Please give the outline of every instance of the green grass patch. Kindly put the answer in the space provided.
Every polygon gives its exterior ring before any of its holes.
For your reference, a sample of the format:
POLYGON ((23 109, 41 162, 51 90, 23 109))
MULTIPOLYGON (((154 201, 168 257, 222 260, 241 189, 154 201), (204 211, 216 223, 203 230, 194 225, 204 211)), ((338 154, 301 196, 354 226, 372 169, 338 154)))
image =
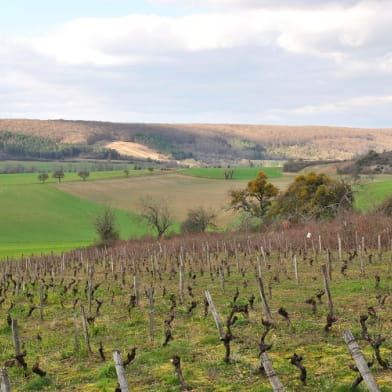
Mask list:
MULTIPOLYGON (((50 185, 34 184, 28 185, 0 186, 0 221, 4 224, 0 225, 0 257, 13 256, 24 254, 38 254, 54 251, 59 252, 72 249, 91 244, 98 239, 93 224, 94 218, 99 214, 103 207, 99 204, 84 200, 61 191, 50 185)), ((126 239, 138 237, 151 233, 150 229, 142 222, 138 218, 137 214, 119 209, 115 209, 117 223, 121 238, 126 239)))
MULTIPOLYGON (((49 177, 45 184, 41 184, 38 178, 38 173, 18 173, 16 174, 0 174, 0 185, 14 185, 37 184, 44 186, 48 183, 58 183, 57 179, 51 177, 52 173, 48 173, 49 177)), ((86 180, 86 182, 97 180, 108 179, 125 178, 124 171, 120 170, 114 171, 98 171, 90 172, 89 176, 86 180)), ((76 172, 65 172, 65 175, 61 182, 68 182, 83 181, 76 172)), ((129 177, 144 175, 150 172, 147 170, 129 170, 129 177)))
POLYGON ((278 178, 282 177, 282 171, 280 167, 267 167, 263 168, 257 167, 243 167, 239 168, 233 168, 229 169, 225 168, 191 168, 180 170, 177 172, 186 175, 205 178, 220 179, 225 179, 224 171, 230 170, 234 170, 233 180, 242 180, 251 179, 255 178, 260 171, 262 171, 266 174, 268 178, 278 178))
POLYGON ((365 212, 373 209, 385 200, 388 196, 392 194, 392 181, 385 181, 381 182, 376 182, 368 183, 362 186, 355 187, 355 201, 354 206, 358 209, 365 212))

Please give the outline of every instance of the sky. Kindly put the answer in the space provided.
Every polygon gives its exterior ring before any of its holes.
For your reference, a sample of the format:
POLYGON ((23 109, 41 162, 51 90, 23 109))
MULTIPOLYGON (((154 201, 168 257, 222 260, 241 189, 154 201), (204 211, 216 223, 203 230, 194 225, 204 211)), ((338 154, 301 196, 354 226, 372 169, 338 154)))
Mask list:
POLYGON ((357 127, 392 127, 392 0, 96 0, 0 0, 0 118, 18 118, 92 120, 122 122, 215 123, 352 126, 357 127))

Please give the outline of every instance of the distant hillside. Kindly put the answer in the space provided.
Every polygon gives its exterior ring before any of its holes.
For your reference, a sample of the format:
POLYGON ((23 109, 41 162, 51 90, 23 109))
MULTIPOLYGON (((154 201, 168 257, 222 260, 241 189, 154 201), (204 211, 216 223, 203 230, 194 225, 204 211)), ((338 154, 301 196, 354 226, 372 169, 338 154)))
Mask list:
POLYGON ((21 133, 9 131, 0 131, 0 160, 13 159, 57 159, 78 158, 109 159, 118 159, 120 156, 116 150, 103 147, 90 146, 86 144, 81 144, 61 143, 47 137, 38 136, 26 133, 21 133))
POLYGON ((32 120, 0 120, 0 130, 49 138, 59 143, 86 144, 92 146, 118 146, 120 153, 132 155, 133 148, 140 155, 144 150, 147 158, 150 153, 156 158, 182 160, 191 159, 208 164, 212 164, 246 160, 274 159, 278 158, 322 160, 350 159, 359 154, 363 154, 371 150, 379 151, 392 150, 392 129, 366 129, 335 127, 309 126, 228 125, 222 124, 150 124, 55 120, 50 121, 32 120))
POLYGON ((343 174, 392 174, 392 151, 384 151, 378 154, 375 150, 370 150, 367 154, 363 155, 356 159, 344 165, 340 168, 339 172, 343 174))

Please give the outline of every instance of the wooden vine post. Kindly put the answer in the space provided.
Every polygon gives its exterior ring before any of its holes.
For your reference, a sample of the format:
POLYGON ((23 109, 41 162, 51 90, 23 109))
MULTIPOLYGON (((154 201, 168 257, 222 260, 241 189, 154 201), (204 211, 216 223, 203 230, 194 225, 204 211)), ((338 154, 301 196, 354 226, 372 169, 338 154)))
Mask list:
POLYGON ((40 302, 39 306, 40 320, 43 321, 43 316, 44 298, 44 289, 45 287, 43 283, 41 283, 40 288, 40 302))
POLYGON ((381 236, 379 233, 377 238, 378 246, 378 254, 379 262, 383 261, 382 260, 382 251, 381 240, 381 236))
POLYGON ((0 369, 0 378, 1 392, 10 392, 12 391, 10 383, 8 376, 7 369, 8 368, 4 367, 0 369))
POLYGON ((370 392, 381 392, 373 376, 370 371, 366 361, 363 356, 361 351, 355 339, 350 330, 348 330, 343 333, 343 337, 349 349, 351 354, 362 377, 367 387, 370 392))
POLYGON ((133 278, 133 288, 135 299, 136 306, 139 306, 139 290, 138 279, 136 275, 134 275, 133 278))
POLYGON ((340 235, 339 234, 337 238, 338 240, 338 252, 339 262, 342 262, 342 243, 340 235))
POLYGON ((154 343, 154 290, 151 286, 148 290, 149 304, 149 323, 150 339, 151 343, 154 343))
POLYGON ((269 322, 273 324, 273 320, 271 312, 266 298, 263 284, 262 279, 259 277, 257 277, 257 281, 261 298, 264 311, 265 314, 269 322))
POLYGON ((332 280, 332 257, 331 253, 329 249, 327 249, 327 267, 329 280, 332 280))
POLYGON ((218 313, 216 309, 211 296, 208 290, 206 290, 205 293, 206 298, 208 302, 209 306, 210 309, 214 319, 221 339, 224 337, 224 333, 222 323, 218 313))
POLYGON ((18 326, 17 319, 12 319, 11 325, 12 327, 12 334, 14 347, 16 356, 20 356, 21 353, 20 348, 20 343, 18 331, 18 326))
POLYGON ((296 284, 299 285, 298 267, 298 263, 296 255, 294 255, 293 258, 293 262, 295 278, 296 284))
POLYGON ((327 296, 328 305, 329 313, 329 314, 332 318, 334 315, 334 311, 332 299, 329 286, 328 275, 326 265, 322 265, 322 269, 324 284, 325 291, 327 296))
POLYGON ((86 317, 85 310, 83 305, 81 305, 81 316, 83 329, 84 337, 88 354, 88 355, 92 355, 92 350, 91 350, 89 333, 88 329, 88 325, 86 317))
POLYGON ((260 356, 266 374, 272 387, 274 392, 284 392, 284 389, 280 381, 274 368, 273 367, 269 357, 266 351, 263 351, 260 356))
POLYGON ((125 372, 123 364, 121 357, 121 354, 119 350, 115 350, 114 352, 113 350, 113 355, 118 382, 119 383, 121 392, 130 392, 130 390, 127 383, 125 375, 125 372))
POLYGON ((74 348, 75 352, 79 352, 80 350, 79 335, 79 331, 77 323, 77 317, 75 313, 74 313, 73 317, 74 329, 74 348))
POLYGON ((181 252, 179 256, 180 261, 179 270, 179 293, 180 303, 183 304, 184 302, 184 262, 183 257, 181 252))

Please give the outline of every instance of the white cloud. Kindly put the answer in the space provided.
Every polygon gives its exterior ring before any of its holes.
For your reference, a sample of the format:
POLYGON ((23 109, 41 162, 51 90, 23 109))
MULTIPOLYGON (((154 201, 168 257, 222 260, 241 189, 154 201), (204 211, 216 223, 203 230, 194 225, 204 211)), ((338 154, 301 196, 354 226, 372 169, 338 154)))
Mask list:
MULTIPOLYGON (((361 0, 149 0, 149 3, 163 5, 171 5, 194 8, 213 8, 217 9, 238 8, 264 8, 293 7, 320 7, 331 4, 337 4, 349 6, 357 3, 361 0)), ((383 1, 381 0, 372 0, 375 1, 383 1)))
POLYGON ((195 14, 178 18, 153 15, 134 15, 113 19, 79 19, 68 23, 33 42, 36 49, 41 53, 54 58, 61 64, 83 64, 99 66, 117 66, 127 64, 150 63, 160 61, 172 61, 189 52, 251 47, 255 50, 268 46, 275 46, 288 52, 302 54, 327 57, 341 65, 347 65, 351 71, 366 65, 374 66, 374 61, 384 61, 384 69, 390 69, 390 59, 385 57, 391 45, 390 22, 392 18, 392 4, 373 2, 363 2, 347 8, 334 5, 320 9, 287 8, 246 10, 195 14))
POLYGON ((332 116, 338 114, 351 113, 355 111, 359 111, 364 109, 368 110, 377 106, 384 105, 390 106, 392 102, 392 95, 387 95, 383 96, 360 96, 338 101, 324 103, 316 105, 309 105, 288 109, 270 109, 264 114, 275 121, 291 115, 303 118, 311 116, 317 116, 326 114, 332 116))
MULTIPOLYGON (((333 117, 348 125, 390 124, 389 115, 392 103, 389 88, 392 76, 392 4, 375 1, 349 2, 319 1, 324 7, 307 7, 307 1, 287 2, 278 0, 279 6, 252 7, 252 0, 245 6, 236 8, 233 0, 230 6, 189 12, 187 16, 177 17, 135 14, 113 19, 77 19, 57 27, 40 38, 19 38, 0 36, 0 117, 53 117, 123 121, 174 121, 266 123, 330 123, 333 117)), ((214 2, 223 5, 224 0, 214 2)))

